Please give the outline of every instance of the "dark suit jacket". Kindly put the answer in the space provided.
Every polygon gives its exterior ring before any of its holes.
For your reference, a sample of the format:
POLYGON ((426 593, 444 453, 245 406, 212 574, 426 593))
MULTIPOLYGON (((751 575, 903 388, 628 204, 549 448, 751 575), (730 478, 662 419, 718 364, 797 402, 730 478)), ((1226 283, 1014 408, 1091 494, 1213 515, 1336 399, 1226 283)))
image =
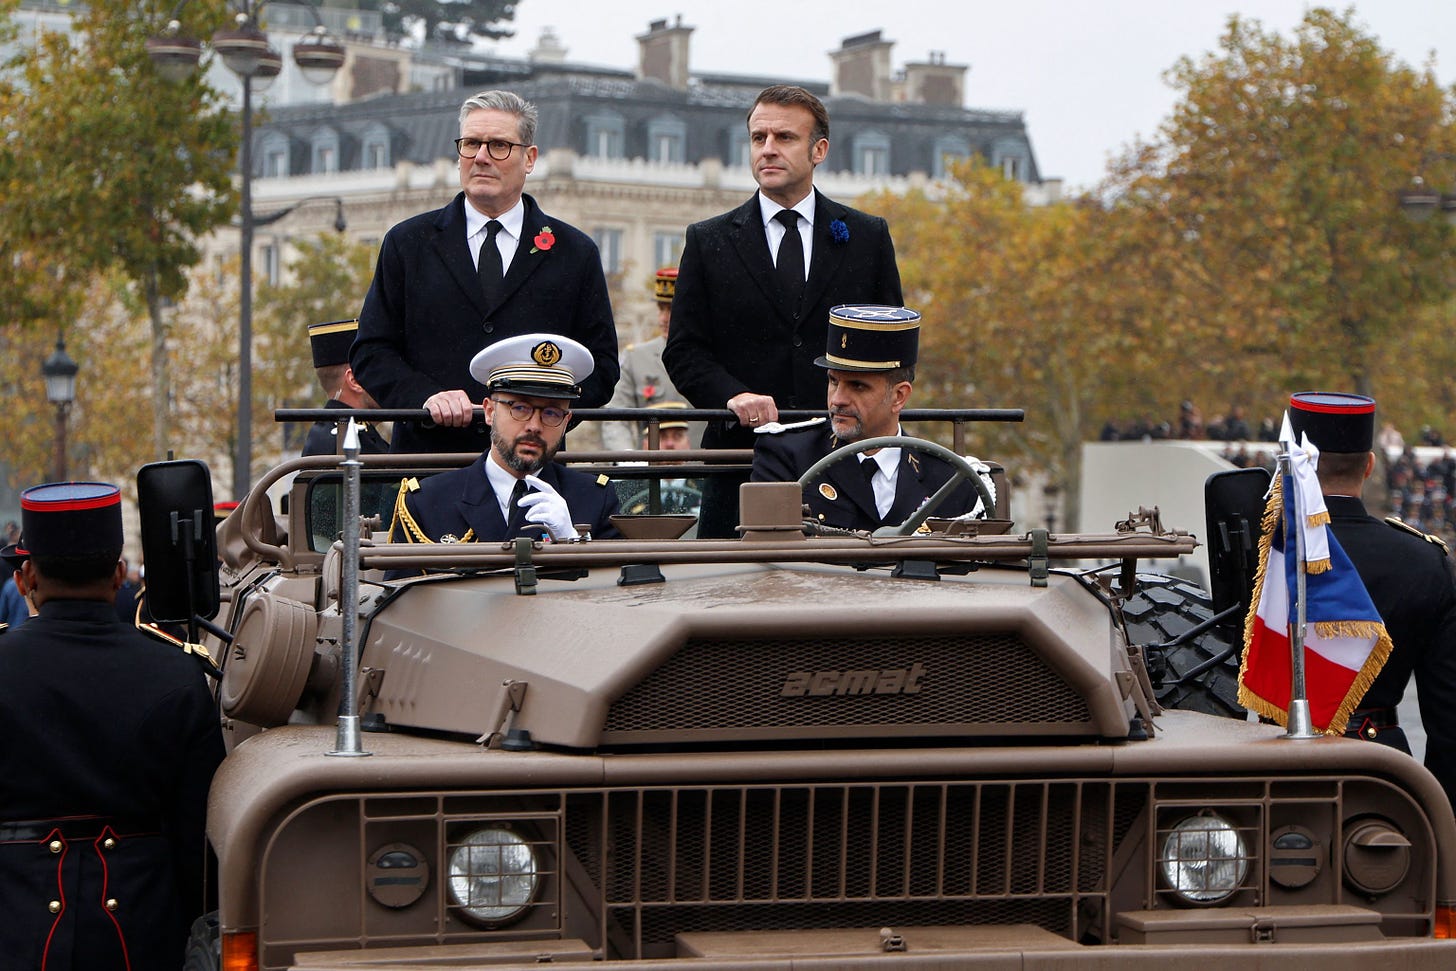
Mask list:
MULTIPOLYGON (((783 306, 756 196, 734 211, 689 226, 681 260, 668 340, 662 356, 673 384, 696 408, 723 408, 731 397, 746 391, 772 395, 781 409, 824 409, 827 392, 826 372, 812 362, 825 352, 829 309, 840 304, 903 304, 893 245, 885 220, 839 205, 817 191, 812 260, 800 308, 783 306), (849 239, 836 243, 829 228, 834 221, 843 221, 849 239)), ((703 447, 753 448, 752 431, 716 421, 705 430, 703 447)))
MULTIPOLYGON (((877 512, 872 488, 860 469, 860 458, 848 455, 804 489, 804 500, 810 508, 810 517, 825 525, 845 529, 872 530, 884 525, 899 525, 954 474, 949 464, 934 456, 902 448, 893 506, 882 520, 877 512)), ((841 445, 827 426, 819 426, 758 437, 750 481, 780 482, 796 480, 816 462, 841 445)), ((973 484, 963 480, 933 513, 937 516, 953 517, 973 510, 979 497, 973 484)))
MULTIPOLYGON (((411 489, 409 479, 402 483, 399 501, 424 539, 402 523, 398 503, 390 534, 391 542, 441 542, 446 535, 454 538, 449 541, 499 542, 515 535, 525 522, 521 509, 512 512, 510 524, 503 518, 484 466, 489 454, 484 454, 469 466, 430 476, 411 489)), ((605 476, 595 477, 549 462, 538 475, 566 499, 574 524, 589 523, 593 538, 615 538, 620 535, 608 518, 619 510, 616 489, 605 476)))
MULTIPOLYGON (((588 235, 543 213, 531 195, 523 196, 526 207, 521 241, 504 279, 503 295, 497 306, 487 307, 466 237, 463 192, 446 207, 409 218, 392 228, 384 238, 374 277, 363 306, 351 361, 357 379, 384 408, 420 408, 433 393, 462 388, 478 403, 486 391, 467 371, 472 357, 486 345, 508 337, 537 332, 555 333, 582 342, 593 354, 596 370, 583 382, 578 407, 603 406, 610 398, 619 373, 617 338, 598 248, 588 235), (550 249, 531 253, 534 238, 546 225, 552 229, 556 241, 550 249)), ((394 452, 447 451, 485 451, 489 440, 482 429, 427 428, 402 422, 397 425, 391 445, 394 452)))
POLYGON ((194 659, 119 622, 113 604, 99 601, 53 600, 43 603, 39 615, 4 637, 0 668, 0 821, 30 823, 36 837, 0 840, 0 965, 19 968, 179 968, 191 920, 201 914, 206 804, 211 779, 224 754, 218 715, 207 684, 194 659), (114 913, 102 907, 108 897, 120 902, 114 913), (58 915, 48 910, 51 899, 63 902, 58 915), (60 854, 48 849, 52 839, 62 842, 60 854))
MULTIPOLYGON (((1400 702, 1413 673, 1416 679, 1422 725, 1427 735, 1425 764, 1445 787, 1448 797, 1456 802, 1456 591, 1449 562, 1440 547, 1400 528, 1370 517, 1359 498, 1326 496, 1333 532, 1360 576, 1391 637, 1394 650, 1360 703, 1361 707, 1393 708, 1400 702)), ((1358 719, 1352 719, 1350 729, 1358 728, 1358 719)))
MULTIPOLYGON (((317 421, 311 427, 301 453, 302 456, 339 454, 341 450, 338 443, 336 423, 328 421, 317 421)), ((389 452, 389 443, 368 423, 359 423, 359 441, 361 454, 380 454, 389 452)), ((323 407, 330 409, 344 409, 350 406, 331 398, 323 407)))

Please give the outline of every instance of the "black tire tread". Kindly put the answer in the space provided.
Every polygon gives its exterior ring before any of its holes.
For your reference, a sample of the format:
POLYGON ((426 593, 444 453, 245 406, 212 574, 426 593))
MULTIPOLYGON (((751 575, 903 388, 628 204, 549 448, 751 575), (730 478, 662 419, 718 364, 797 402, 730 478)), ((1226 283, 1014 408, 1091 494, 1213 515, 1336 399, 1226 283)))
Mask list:
POLYGON ((1157 700, 1165 708, 1196 711, 1244 720, 1248 712, 1237 701, 1241 635, 1219 624, 1186 642, 1169 648, 1160 646, 1214 616, 1210 596, 1199 584, 1178 577, 1156 574, 1138 574, 1136 588, 1121 608, 1130 644, 1142 647, 1157 700), (1184 674, 1225 651, 1228 655, 1213 667, 1185 681, 1184 674))

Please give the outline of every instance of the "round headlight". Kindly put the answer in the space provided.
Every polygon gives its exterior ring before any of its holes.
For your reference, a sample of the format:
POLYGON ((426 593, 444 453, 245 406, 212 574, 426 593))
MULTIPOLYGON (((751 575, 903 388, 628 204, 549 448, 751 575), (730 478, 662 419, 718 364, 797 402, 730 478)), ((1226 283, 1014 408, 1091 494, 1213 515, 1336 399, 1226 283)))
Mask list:
POLYGON ((1241 887, 1248 871, 1249 857, 1243 839, 1233 824, 1215 813, 1206 813, 1184 819, 1172 827, 1163 840, 1159 861, 1162 876, 1167 886, 1186 902, 1205 904, 1223 900, 1241 887))
POLYGON ((520 916, 533 901, 539 882, 539 868, 534 849, 525 839, 508 829, 492 827, 476 830, 451 849, 448 860, 448 889, 451 900, 466 915, 480 922, 495 924, 507 922, 520 916))

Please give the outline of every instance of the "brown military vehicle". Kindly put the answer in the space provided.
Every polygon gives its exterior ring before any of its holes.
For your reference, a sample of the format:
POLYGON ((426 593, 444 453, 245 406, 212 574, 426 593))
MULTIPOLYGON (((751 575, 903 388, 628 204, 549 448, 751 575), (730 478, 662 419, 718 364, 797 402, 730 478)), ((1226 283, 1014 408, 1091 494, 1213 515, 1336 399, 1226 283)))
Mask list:
MULTIPOLYGON (((1098 535, 1015 530, 1003 494, 990 522, 933 521, 910 535, 805 535, 797 484, 746 487, 738 541, 662 538, 415 546, 384 542, 398 481, 469 460, 469 456, 370 456, 360 465, 324 456, 293 460, 271 473, 217 532, 222 578, 211 572, 211 537, 178 542, 207 501, 195 469, 142 484, 142 509, 156 527, 147 570, 180 568, 213 632, 202 636, 225 665, 217 693, 232 745, 212 790, 207 831, 217 857, 218 911, 196 927, 189 969, 485 968, 604 960, 616 966, 735 968, 1456 967, 1456 822, 1439 784, 1419 763, 1386 747, 1338 738, 1288 739, 1282 728, 1159 705, 1166 664, 1156 680, 1127 612, 1147 613, 1146 589, 1167 592, 1139 563, 1173 564, 1196 540, 1147 516, 1098 535), (273 514, 264 491, 292 474, 285 517, 273 514)), ((649 481, 656 466, 614 467, 623 454, 581 453, 585 468, 649 481)), ((627 529, 674 531, 649 517, 627 529)))

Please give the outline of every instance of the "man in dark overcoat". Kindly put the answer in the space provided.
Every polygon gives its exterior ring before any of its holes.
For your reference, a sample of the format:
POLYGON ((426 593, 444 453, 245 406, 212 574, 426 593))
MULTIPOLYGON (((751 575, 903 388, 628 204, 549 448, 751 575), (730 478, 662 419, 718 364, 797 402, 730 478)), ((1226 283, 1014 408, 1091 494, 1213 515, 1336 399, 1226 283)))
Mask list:
POLYGON ((25 591, 39 607, 38 616, 5 638, 0 656, 0 954, 7 968, 96 971, 180 968, 190 924, 203 909, 206 804, 210 782, 224 752, 217 711, 205 677, 193 659, 119 621, 113 599, 123 579, 120 493, 114 486, 97 483, 60 483, 29 488, 21 496, 25 551, 30 555, 19 571, 25 591))
POLYGON ((1329 392, 1300 392, 1291 396, 1289 418, 1295 435, 1305 434, 1320 451, 1317 473, 1335 537, 1354 565, 1384 623, 1393 645, 1389 658, 1349 719, 1346 734, 1411 752, 1396 710, 1413 675, 1417 686, 1421 722, 1427 737, 1425 763, 1456 804, 1456 589, 1445 544, 1392 517, 1381 522, 1368 514, 1360 496, 1364 482, 1374 470, 1373 444, 1375 401, 1367 396, 1329 392))
POLYGON ((409 218, 387 232, 359 320, 359 333, 351 355, 354 373, 383 408, 426 408, 435 424, 431 427, 397 422, 391 442, 392 452, 480 452, 488 445, 488 428, 473 420, 473 411, 486 389, 468 373, 468 364, 478 351, 494 342, 547 328, 587 346, 594 360, 593 374, 582 384, 580 402, 586 408, 608 403, 618 376, 618 343, 598 247, 587 234, 547 214, 522 188, 537 159, 535 107, 509 91, 486 91, 465 101, 460 112, 459 171, 462 192, 446 207, 409 218))
MULTIPOLYGON (((826 351, 815 362, 828 380, 827 400, 830 422, 775 434, 759 434, 751 475, 752 481, 795 481, 821 459, 845 445, 876 437, 904 435, 898 420, 911 395, 918 352, 919 313, 901 307, 845 306, 831 310, 826 351)), ((949 463, 934 455, 890 446, 849 455, 805 485, 804 498, 811 518, 823 526, 867 531, 902 523, 955 474, 949 463)), ((980 498, 972 482, 961 481, 934 511, 934 516, 955 517, 976 511, 980 498)))
MULTIPOLYGON (((841 205, 813 188, 813 169, 825 160, 829 145, 828 113, 817 96, 795 85, 775 85, 760 93, 748 116, 751 162, 759 191, 740 208, 688 227, 663 360, 675 387, 697 408, 730 408, 737 421, 710 423, 701 440, 704 448, 753 448, 753 426, 777 419, 779 409, 817 409, 823 399, 824 376, 813 361, 824 347, 830 308, 843 304, 899 305, 903 303, 893 244, 885 220, 841 205)), ((705 485, 700 537, 736 536, 738 477, 712 476, 705 485)))

